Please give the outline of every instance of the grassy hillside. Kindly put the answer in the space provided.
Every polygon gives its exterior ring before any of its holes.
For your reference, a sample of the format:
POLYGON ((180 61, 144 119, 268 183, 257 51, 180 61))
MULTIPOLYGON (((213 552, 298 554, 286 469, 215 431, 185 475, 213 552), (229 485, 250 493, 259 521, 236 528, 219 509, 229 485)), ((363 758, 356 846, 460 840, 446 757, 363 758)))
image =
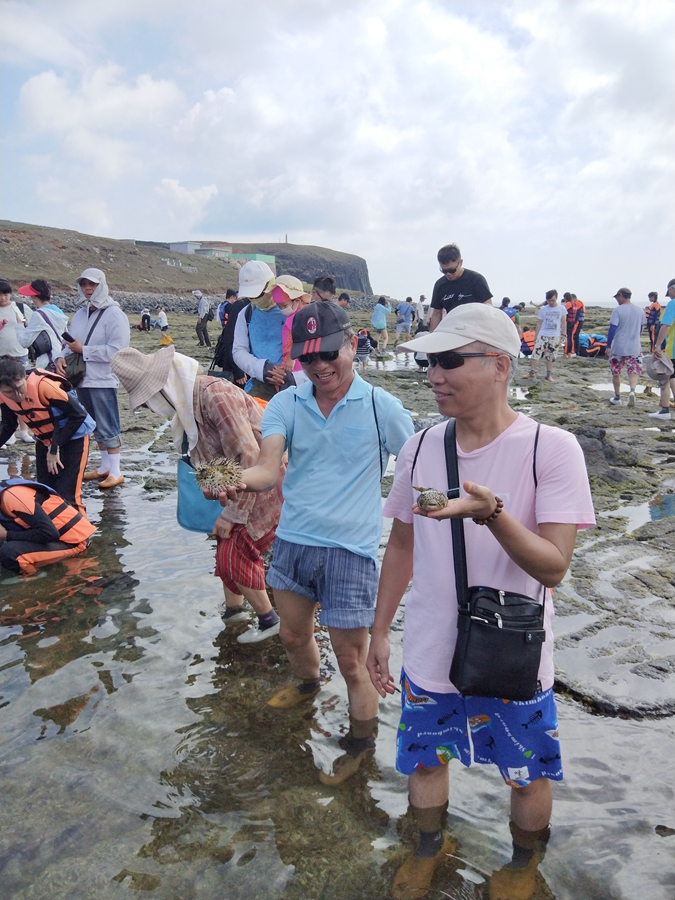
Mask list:
POLYGON ((238 284, 238 269, 234 264, 221 260, 186 257, 158 247, 137 247, 131 242, 113 240, 66 230, 0 220, 0 277, 5 277, 17 285, 39 277, 45 277, 51 281, 55 290, 72 290, 76 278, 85 267, 94 266, 105 271, 109 286, 113 289, 132 292, 143 291, 183 294, 198 288, 210 293, 219 294, 238 284), (197 272, 190 272, 175 266, 168 266, 161 258, 171 258, 189 265, 196 263, 197 272))
MULTIPOLYGON (((162 244, 150 245, 99 237, 68 230, 0 220, 0 275, 18 286, 37 277, 45 277, 52 282, 55 291, 71 291, 76 278, 84 268, 92 266, 102 269, 112 290, 169 294, 186 294, 195 288, 214 295, 224 294, 228 287, 237 288, 239 267, 230 261, 172 253, 162 244), (183 263, 183 268, 166 264, 166 258, 183 263), (197 272, 186 271, 185 266, 197 267, 197 272)), ((233 244, 234 252, 271 254, 277 258, 277 272, 292 274, 310 284, 318 274, 332 274, 336 276, 340 289, 371 293, 366 261, 357 256, 319 247, 280 243, 276 244, 233 244)))

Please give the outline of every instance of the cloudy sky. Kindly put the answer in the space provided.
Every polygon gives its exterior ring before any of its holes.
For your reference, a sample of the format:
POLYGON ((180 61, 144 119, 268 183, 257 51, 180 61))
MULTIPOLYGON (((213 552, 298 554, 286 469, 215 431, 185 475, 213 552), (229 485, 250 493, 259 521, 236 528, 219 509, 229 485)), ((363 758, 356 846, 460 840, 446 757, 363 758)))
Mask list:
POLYGON ((460 245, 466 266, 483 272, 497 298, 539 299, 549 287, 573 291, 589 303, 604 300, 625 284, 641 299, 675 276, 675 187, 674 142, 675 4, 670 0, 290 0, 3 0, 1 217, 119 238, 261 240, 316 244, 365 256, 375 291, 397 296, 429 294, 437 276, 436 249, 453 240, 460 245))

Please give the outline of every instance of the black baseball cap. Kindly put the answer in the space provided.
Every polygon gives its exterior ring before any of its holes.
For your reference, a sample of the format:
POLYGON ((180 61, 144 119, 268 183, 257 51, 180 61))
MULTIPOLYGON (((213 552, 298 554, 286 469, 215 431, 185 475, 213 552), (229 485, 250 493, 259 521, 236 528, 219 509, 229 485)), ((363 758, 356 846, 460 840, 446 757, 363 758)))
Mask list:
POLYGON ((293 317, 291 358, 295 359, 304 354, 338 350, 342 347, 345 337, 345 330, 349 328, 351 323, 347 311, 332 301, 311 302, 297 311, 293 317))

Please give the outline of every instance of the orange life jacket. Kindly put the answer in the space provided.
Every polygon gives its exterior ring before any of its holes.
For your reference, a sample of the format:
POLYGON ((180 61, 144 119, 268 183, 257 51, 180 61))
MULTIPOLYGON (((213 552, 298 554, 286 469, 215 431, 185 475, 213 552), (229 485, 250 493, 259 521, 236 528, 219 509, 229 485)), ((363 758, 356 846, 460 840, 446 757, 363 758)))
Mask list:
POLYGON ((21 515, 30 516, 38 503, 52 521, 59 534, 59 540, 69 544, 77 544, 85 542, 97 529, 74 507, 55 493, 51 493, 39 504, 36 494, 43 489, 26 485, 11 485, 0 492, 0 508, 3 513, 25 528, 31 528, 31 523, 21 515))
POLYGON ((531 351, 534 347, 535 341, 535 331, 526 331, 522 333, 521 338, 530 349, 531 351))
POLYGON ((50 446, 54 428, 55 418, 49 403, 42 400, 39 391, 41 382, 46 378, 56 383, 64 395, 62 399, 67 399, 67 388, 71 385, 65 378, 45 370, 37 369, 26 375, 26 396, 20 403, 3 395, 2 402, 15 412, 17 416, 25 422, 38 439, 46 446, 50 446))

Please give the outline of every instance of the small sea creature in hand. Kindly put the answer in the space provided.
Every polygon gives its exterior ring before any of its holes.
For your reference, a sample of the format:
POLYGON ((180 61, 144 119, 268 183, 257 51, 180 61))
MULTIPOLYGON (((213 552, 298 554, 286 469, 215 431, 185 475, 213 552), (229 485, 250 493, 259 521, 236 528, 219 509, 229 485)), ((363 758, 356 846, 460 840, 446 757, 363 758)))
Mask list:
POLYGON ((196 481, 200 488, 209 490, 214 494, 218 494, 230 486, 236 486, 242 483, 243 470, 237 462, 228 458, 218 457, 205 464, 196 465, 196 481))
POLYGON ((448 503, 448 499, 446 494, 433 488, 428 488, 418 487, 413 485, 414 490, 420 491, 420 496, 418 497, 417 504, 420 508, 428 512, 444 509, 448 503))

